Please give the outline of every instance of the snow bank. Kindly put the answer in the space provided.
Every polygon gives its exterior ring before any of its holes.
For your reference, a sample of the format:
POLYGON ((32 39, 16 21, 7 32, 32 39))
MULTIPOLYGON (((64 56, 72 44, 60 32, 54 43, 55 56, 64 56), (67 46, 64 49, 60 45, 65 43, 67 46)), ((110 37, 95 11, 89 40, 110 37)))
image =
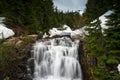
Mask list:
POLYGON ((82 37, 86 31, 84 29, 85 27, 80 28, 75 30, 72 30, 69 26, 65 25, 63 25, 63 30, 58 30, 60 29, 54 28, 50 29, 49 32, 50 35, 49 36, 47 35, 46 34, 46 32, 43 36, 44 39, 46 36, 49 37, 52 37, 57 35, 58 36, 65 36, 65 35, 73 37, 77 36, 78 37, 82 37))
MULTIPOLYGON (((101 22, 102 33, 105 35, 104 32, 105 29, 108 29, 108 26, 106 26, 106 21, 109 20, 105 17, 111 14, 112 13, 114 12, 112 11, 108 10, 110 11, 107 11, 106 13, 99 17, 99 19, 101 22)), ((93 23, 97 21, 97 19, 96 19, 91 22, 92 23, 93 23)), ((94 28, 94 26, 89 27, 92 28, 94 28)))
MULTIPOLYGON (((101 26, 103 29, 107 29, 109 27, 105 25, 107 20, 109 20, 105 17, 111 14, 113 12, 111 11, 107 11, 106 13, 99 17, 99 18, 101 21, 101 26)), ((93 23, 97 21, 97 19, 96 19, 91 22, 92 23, 93 23)))
POLYGON ((63 25, 63 29, 65 30, 58 30, 57 28, 53 28, 49 30, 49 31, 50 36, 48 37, 52 37, 56 35, 57 35, 61 36, 66 34, 70 34, 72 31, 70 27, 66 25, 63 25))
MULTIPOLYGON (((111 14, 112 12, 113 14, 113 12, 109 10, 109 11, 106 12, 106 13, 99 17, 99 18, 101 22, 101 26, 103 29, 107 29, 109 27, 105 25, 107 20, 109 20, 105 17, 111 14)), ((97 21, 97 19, 96 19, 91 22, 92 23, 93 23, 97 21)), ((92 27, 91 26, 91 28, 92 28, 92 27)))
POLYGON ((118 64, 117 68, 120 74, 120 64, 118 64))
POLYGON ((106 13, 99 17, 99 18, 101 21, 101 26, 103 29, 107 29, 109 27, 105 25, 107 20, 109 20, 104 16, 107 16, 111 14, 112 12, 113 14, 113 12, 109 10, 109 11, 106 12, 106 13))
POLYGON ((3 24, 0 24, 0 39, 7 38, 8 38, 14 35, 16 33, 12 32, 14 31, 8 28, 3 24))

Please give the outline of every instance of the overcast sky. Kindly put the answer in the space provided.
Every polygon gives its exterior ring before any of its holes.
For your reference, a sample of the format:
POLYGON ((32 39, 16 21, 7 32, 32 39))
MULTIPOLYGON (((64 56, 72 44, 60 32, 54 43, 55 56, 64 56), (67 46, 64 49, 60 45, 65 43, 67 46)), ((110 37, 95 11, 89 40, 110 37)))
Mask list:
POLYGON ((83 12, 85 8, 85 4, 87 3, 87 0, 52 0, 54 1, 54 5, 58 7, 57 8, 64 11, 65 12, 69 10, 70 11, 74 10, 73 11, 81 10, 81 14, 83 12))

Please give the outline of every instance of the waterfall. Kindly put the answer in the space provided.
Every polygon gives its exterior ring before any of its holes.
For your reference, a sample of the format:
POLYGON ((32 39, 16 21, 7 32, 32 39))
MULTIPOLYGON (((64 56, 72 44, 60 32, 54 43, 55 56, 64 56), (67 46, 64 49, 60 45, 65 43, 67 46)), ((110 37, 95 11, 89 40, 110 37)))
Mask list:
POLYGON ((82 80, 82 74, 80 65, 78 59, 78 50, 79 42, 78 40, 72 41, 70 38, 64 37, 60 38, 57 38, 45 41, 37 41, 34 45, 33 50, 34 66, 34 72, 33 76, 34 74, 33 80, 82 80))

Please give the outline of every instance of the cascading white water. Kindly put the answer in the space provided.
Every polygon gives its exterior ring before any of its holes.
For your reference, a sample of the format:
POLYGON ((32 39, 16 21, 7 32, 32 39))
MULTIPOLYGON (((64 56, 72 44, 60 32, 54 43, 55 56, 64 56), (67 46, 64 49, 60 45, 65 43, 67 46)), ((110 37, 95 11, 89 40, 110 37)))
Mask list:
POLYGON ((52 39, 48 41, 40 41, 39 43, 39 41, 35 43, 34 47, 33 51, 34 50, 33 56, 34 60, 35 67, 34 68, 34 76, 33 80, 82 80, 82 76, 81 69, 79 62, 77 59, 78 59, 78 48, 79 42, 78 40, 74 41, 73 42, 70 38, 62 37, 63 38, 58 38, 52 39))

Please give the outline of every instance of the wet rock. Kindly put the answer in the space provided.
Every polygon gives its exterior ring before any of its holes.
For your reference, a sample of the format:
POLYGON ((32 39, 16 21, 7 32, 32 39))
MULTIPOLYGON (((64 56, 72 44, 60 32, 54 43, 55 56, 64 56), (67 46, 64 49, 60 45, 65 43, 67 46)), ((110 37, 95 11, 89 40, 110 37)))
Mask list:
POLYGON ((85 40, 80 39, 79 48, 79 61, 80 61, 83 74, 83 80, 94 80, 94 76, 93 75, 92 76, 93 72, 92 73, 89 67, 90 67, 88 60, 89 62, 89 58, 84 47, 85 42, 83 41, 85 40))
POLYGON ((33 78, 30 74, 26 74, 28 75, 25 75, 24 79, 27 80, 32 80, 33 78))
POLYGON ((28 73, 30 73, 32 75, 33 75, 34 69, 34 58, 29 58, 31 59, 28 59, 27 63, 28 67, 27 65, 28 73))
POLYGON ((24 73, 21 73, 17 74, 18 78, 20 79, 24 77, 24 73))
POLYGON ((21 64, 17 66, 21 69, 21 72, 27 73, 27 69, 26 64, 21 64))
POLYGON ((34 63, 34 58, 30 58, 29 60, 28 58, 27 64, 29 65, 33 65, 34 63))

